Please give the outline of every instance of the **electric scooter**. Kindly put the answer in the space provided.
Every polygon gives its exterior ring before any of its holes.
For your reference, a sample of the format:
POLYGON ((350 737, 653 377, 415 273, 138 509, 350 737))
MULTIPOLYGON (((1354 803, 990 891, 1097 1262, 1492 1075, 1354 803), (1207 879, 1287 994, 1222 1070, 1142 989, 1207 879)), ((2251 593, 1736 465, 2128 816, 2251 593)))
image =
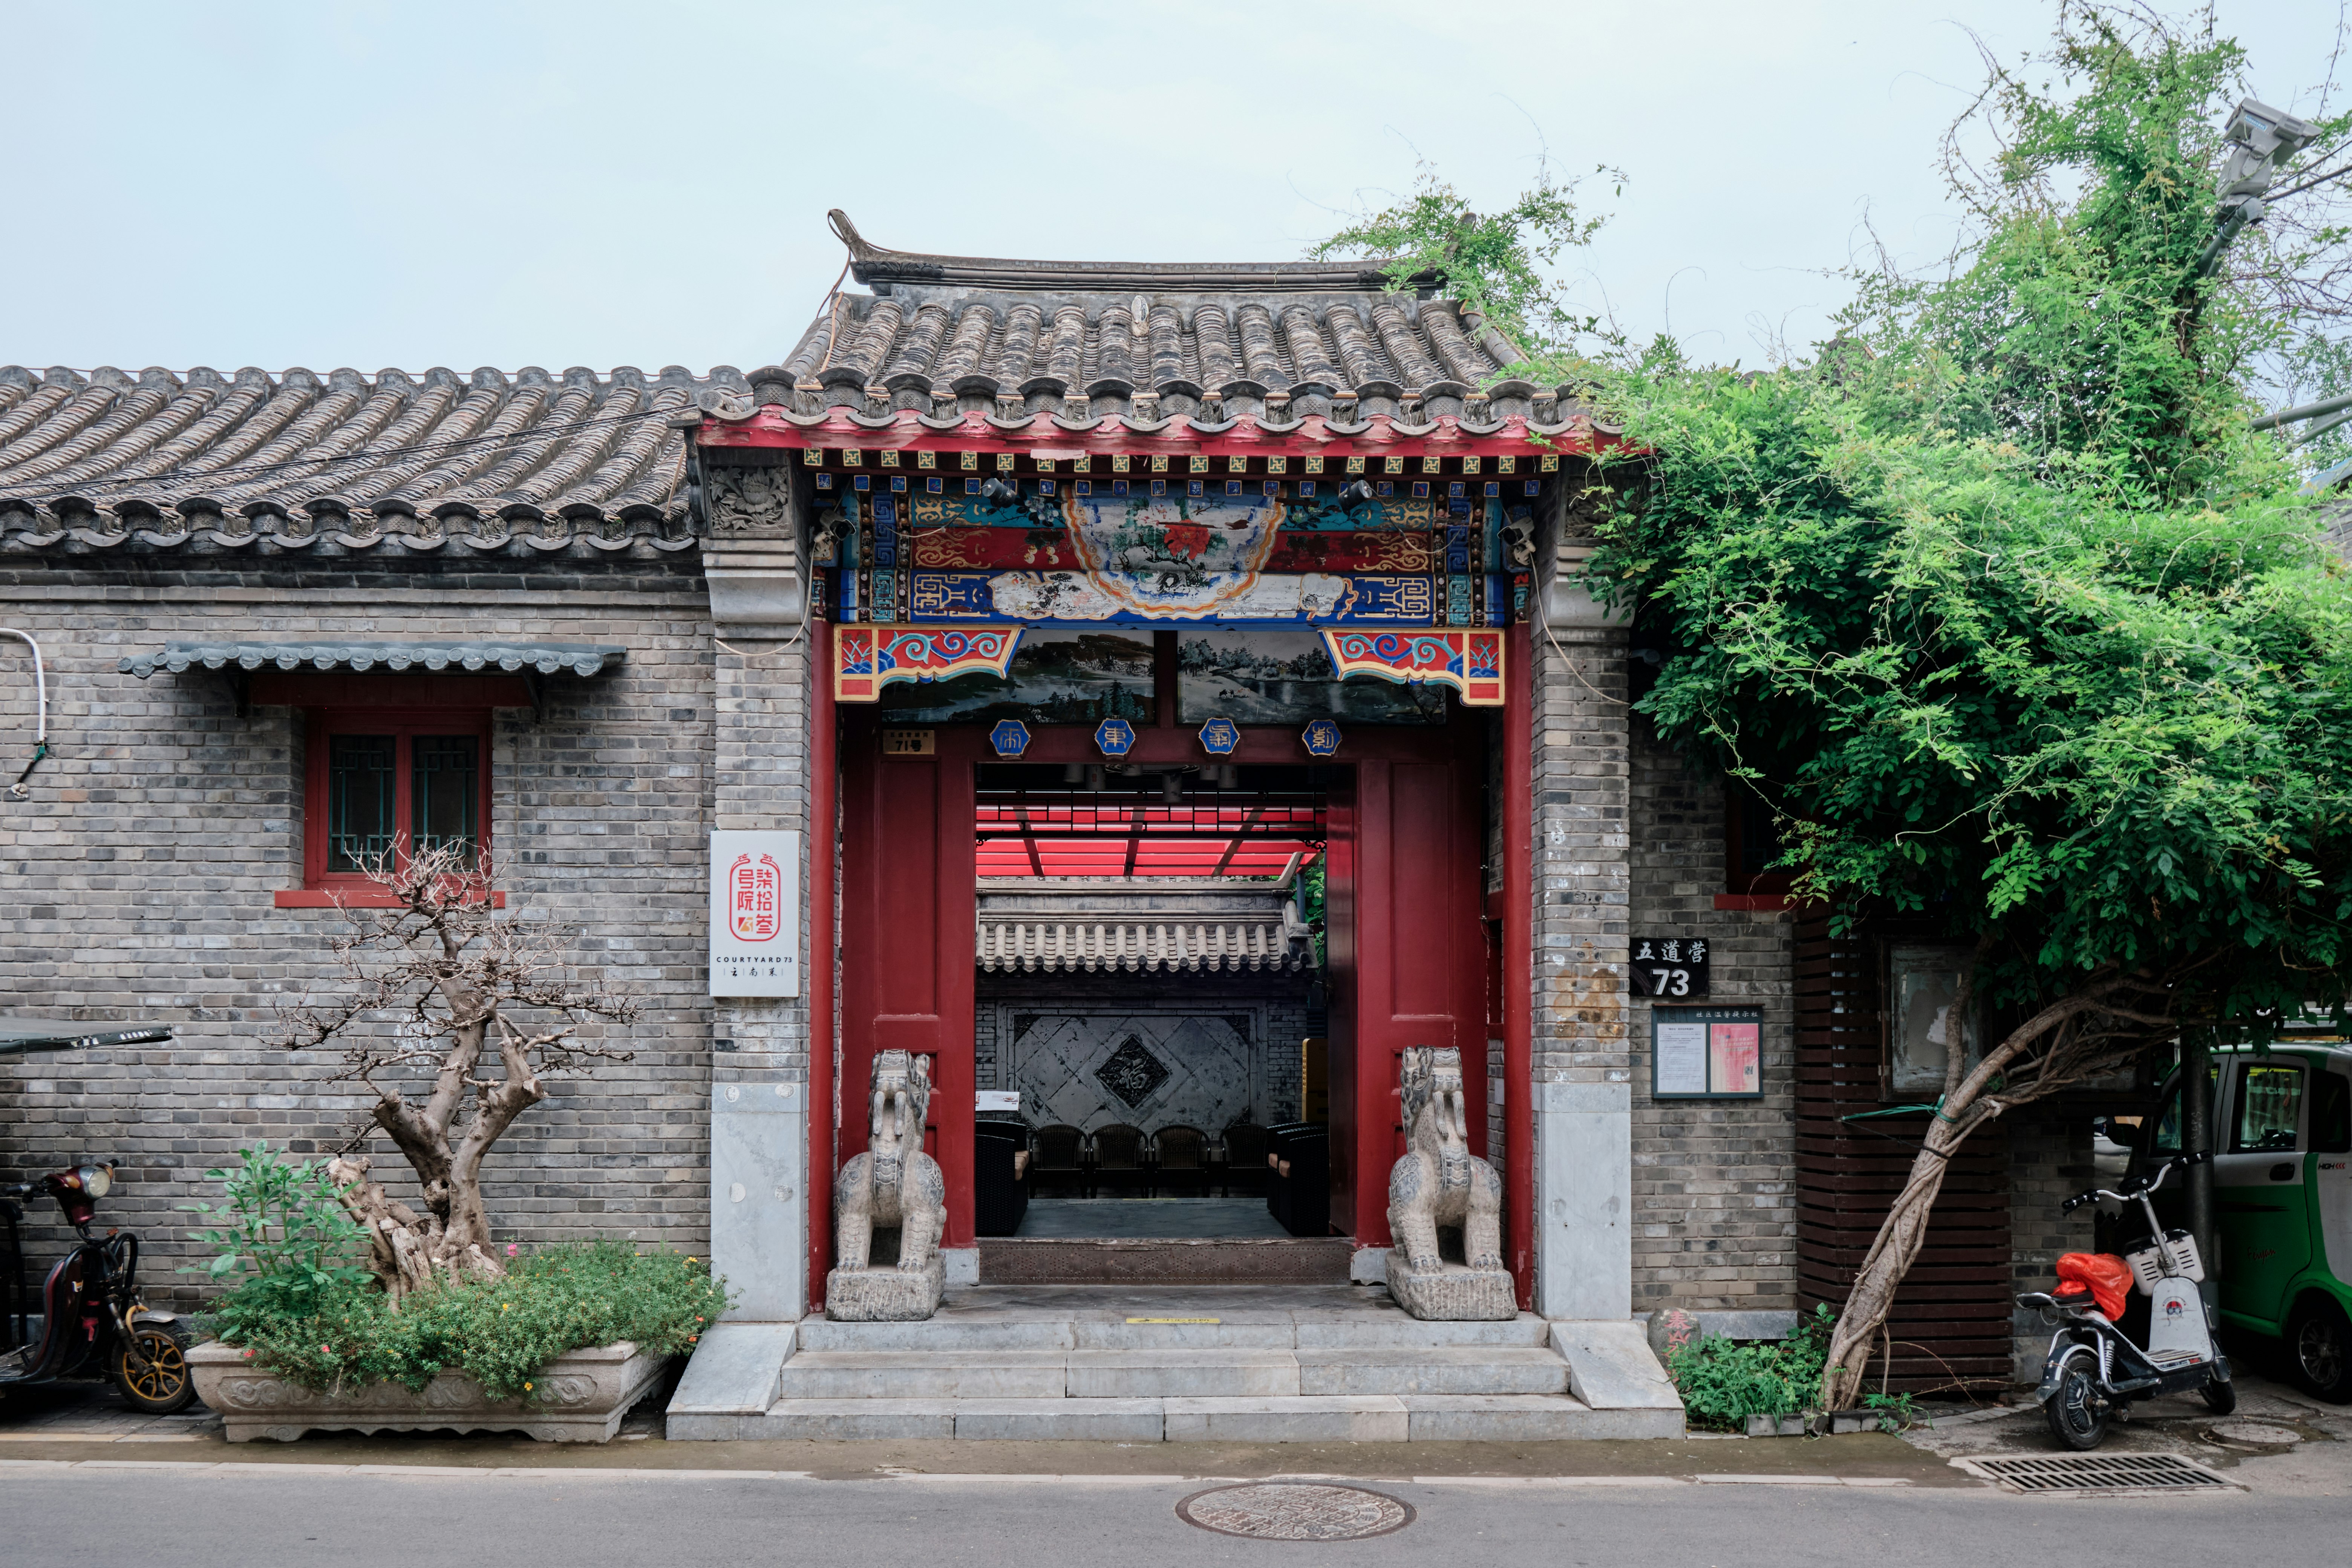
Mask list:
POLYGON ((2093 1189, 2065 1200, 2062 1215, 2104 1198, 2139 1205, 2148 1226, 2149 1244, 2120 1259, 2151 1303, 2147 1345, 2137 1346, 2098 1305, 2088 1283, 2063 1280, 2060 1291, 2021 1294, 2016 1300, 2058 1323, 2036 1395, 2054 1436, 2070 1450, 2094 1449, 2103 1441, 2111 1421, 2127 1419, 2131 1402, 2195 1390, 2216 1415, 2234 1409, 2236 1397, 2228 1360, 2214 1348, 2211 1316, 2197 1287, 2206 1275, 2193 1238, 2186 1230, 2162 1228, 2150 1198, 2174 1169, 2210 1159, 2201 1152, 2179 1156, 2117 1191, 2093 1189))
MULTIPOLYGON (((170 1415, 191 1405, 196 1394, 185 1361, 190 1331, 177 1315, 148 1309, 139 1301, 136 1280, 139 1242, 134 1233, 117 1231, 98 1238, 89 1231, 97 1202, 110 1191, 114 1164, 87 1163, 44 1176, 37 1182, 0 1186, 0 1193, 20 1197, 45 1191, 57 1201, 80 1240, 49 1272, 40 1296, 44 1327, 38 1340, 10 1357, 0 1357, 0 1391, 67 1379, 108 1376, 133 1408, 150 1415, 170 1415)), ((8 1197, 0 1195, 0 1216, 13 1232, 23 1209, 8 1197)))

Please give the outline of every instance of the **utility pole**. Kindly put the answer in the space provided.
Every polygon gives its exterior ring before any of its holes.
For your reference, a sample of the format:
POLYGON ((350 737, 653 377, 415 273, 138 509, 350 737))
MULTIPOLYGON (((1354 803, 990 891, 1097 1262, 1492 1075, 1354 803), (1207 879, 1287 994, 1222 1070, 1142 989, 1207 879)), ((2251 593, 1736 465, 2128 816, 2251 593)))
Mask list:
POLYGON ((2222 133, 2231 149, 2221 173, 2215 230, 2195 265, 2199 280, 2210 276, 2244 226, 2262 219, 2266 210, 2263 200, 2276 174, 2277 167, 2318 137, 2319 127, 2250 99, 2240 102, 2222 133))
MULTIPOLYGON (((2318 138, 2319 127, 2250 99, 2241 101, 2222 132, 2230 150, 2221 173, 2214 233, 2197 258, 2195 279, 2200 282, 2212 276, 2238 235, 2265 214, 2264 197, 2280 165, 2318 138)), ((2203 1291, 2209 1307, 2215 1299, 2221 1255, 2216 1226, 2216 1197, 2212 1155, 2216 1148, 2213 1121, 2215 1085, 2208 1040, 2201 1030, 2185 1031, 2180 1044, 2182 1151, 2209 1156, 2186 1170, 2189 1226, 2208 1274, 2203 1291)))

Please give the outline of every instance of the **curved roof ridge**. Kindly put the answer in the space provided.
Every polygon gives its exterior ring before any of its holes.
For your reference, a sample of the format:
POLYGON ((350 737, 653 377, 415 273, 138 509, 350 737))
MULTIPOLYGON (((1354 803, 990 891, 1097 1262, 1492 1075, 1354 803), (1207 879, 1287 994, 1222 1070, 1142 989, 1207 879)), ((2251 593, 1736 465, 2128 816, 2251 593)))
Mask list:
MULTIPOLYGON (((1383 262, 1376 258, 1339 262, 1293 261, 1224 263, 1054 261, 963 257, 907 252, 878 247, 865 239, 842 209, 830 209, 827 221, 849 251, 850 270, 858 282, 957 284, 1003 289, 1139 288, 1184 291, 1317 292, 1385 290, 1390 281, 1383 262)), ((1411 282, 1430 285, 1442 281, 1439 273, 1418 274, 1411 282)))

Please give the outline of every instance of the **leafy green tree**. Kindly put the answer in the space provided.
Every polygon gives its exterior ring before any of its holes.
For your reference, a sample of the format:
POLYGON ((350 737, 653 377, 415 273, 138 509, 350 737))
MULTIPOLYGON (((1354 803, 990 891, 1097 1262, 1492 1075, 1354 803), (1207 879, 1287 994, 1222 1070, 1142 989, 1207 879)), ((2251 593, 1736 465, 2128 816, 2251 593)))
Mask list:
MULTIPOLYGON (((1387 207, 1367 213, 1308 250, 1309 258, 1363 258, 1380 259, 1391 289, 1411 289, 1427 286, 1498 329, 1507 340, 1528 351, 1532 362, 1554 368, 1571 359, 1575 337, 1599 330, 1598 317, 1577 317, 1558 281, 1545 270, 1565 249, 1587 245, 1607 218, 1583 216, 1577 204, 1578 180, 1559 178, 1546 166, 1534 186, 1499 214, 1474 212, 1454 186, 1425 163, 1419 168, 1413 192, 1387 207)), ((1595 172, 1622 186, 1622 173, 1604 166, 1595 172)))
MULTIPOLYGON (((1666 740, 1759 788, 1776 809, 1799 892, 1853 923, 1893 914, 1968 946, 1976 959, 1951 1016, 1985 1019, 1980 1058, 1955 1049, 1916 1163, 1859 1273, 1827 1352, 1822 1403, 1849 1406, 1897 1288, 1918 1252, 1948 1158, 1971 1133, 2019 1106, 2112 1073, 2188 1029, 2257 1034, 2313 1007, 2346 1016, 2352 944, 2352 603, 2290 455, 2247 423, 2279 364, 2330 341, 2346 231, 2323 221, 2348 121, 2339 115, 2281 186, 2318 207, 2284 206, 2218 270, 2199 265, 2214 234, 2221 127, 2242 85, 2241 51, 2209 25, 2064 4, 2051 51, 2011 70, 1990 61, 1985 93, 1947 145, 1946 166, 1975 224, 1942 277, 1861 276, 1840 336, 1807 363, 1760 374, 1689 366, 1668 342, 1591 367, 1601 397, 1624 420, 1633 451, 1607 469, 1594 587, 1632 608, 1672 651, 1637 708, 1666 740), (1978 131, 2000 150, 1981 174, 1960 153, 1978 131)), ((1540 246, 1482 252, 1516 274, 1483 296, 1527 298, 1542 287, 1540 246)), ((1412 208, 1419 257, 1438 255, 1449 230, 1439 209, 1412 208)))

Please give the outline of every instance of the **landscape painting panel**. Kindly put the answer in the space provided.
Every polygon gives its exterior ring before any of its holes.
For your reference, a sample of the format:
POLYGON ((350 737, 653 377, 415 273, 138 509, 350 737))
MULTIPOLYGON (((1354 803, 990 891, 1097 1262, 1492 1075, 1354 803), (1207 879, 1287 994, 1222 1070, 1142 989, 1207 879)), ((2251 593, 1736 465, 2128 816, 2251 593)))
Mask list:
POLYGON ((1319 636, 1313 633, 1247 632, 1211 629, 1181 633, 1179 643, 1179 723, 1189 726, 1222 716, 1242 725, 1301 724, 1318 718, 1360 724, 1443 724, 1447 717, 1444 689, 1437 685, 1396 683, 1372 679, 1338 679, 1319 636))
POLYGON ((938 682, 900 682, 884 687, 878 705, 895 723, 990 722, 1011 717, 1030 724, 1094 724, 1116 716, 1144 726, 1156 722, 1152 635, 1033 629, 1024 633, 1004 679, 982 674, 938 682))

